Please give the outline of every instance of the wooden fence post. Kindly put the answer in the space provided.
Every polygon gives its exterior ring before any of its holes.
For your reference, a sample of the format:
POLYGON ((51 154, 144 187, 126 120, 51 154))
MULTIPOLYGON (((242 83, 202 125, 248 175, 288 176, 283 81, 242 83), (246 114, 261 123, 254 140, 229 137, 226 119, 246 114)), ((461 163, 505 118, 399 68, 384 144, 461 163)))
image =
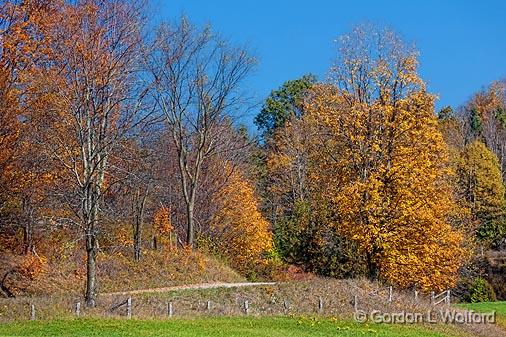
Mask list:
POLYGON ((354 298, 354 310, 357 311, 358 309, 358 295, 355 295, 354 298))
POLYGON ((414 299, 417 304, 418 302, 418 292, 415 288, 414 293, 414 299))
POLYGON ((132 299, 130 296, 127 300, 127 318, 129 318, 129 320, 132 316, 132 299))
POLYGON ((393 290, 392 286, 389 286, 389 289, 388 302, 391 303, 393 298, 393 290))
POLYGON ((169 317, 170 318, 174 317, 173 316, 173 306, 172 302, 169 302, 167 305, 167 314, 169 317))
POLYGON ((289 308, 289 304, 287 300, 284 300, 283 303, 284 310, 285 314, 287 314, 289 310, 290 306, 289 308))
POLYGON ((207 302, 207 311, 211 311, 212 307, 211 301, 209 299, 207 302))
POLYGON ((80 316, 81 303, 79 302, 77 302, 76 307, 76 308, 75 312, 77 317, 81 317, 80 316))
POLYGON ((246 316, 247 315, 249 314, 249 303, 247 299, 244 303, 244 308, 246 316))
POLYGON ((35 305, 33 304, 31 304, 30 311, 30 318, 31 320, 35 320, 36 318, 35 305))
POLYGON ((435 292, 433 291, 431 291, 431 302, 430 300, 431 304, 434 304, 435 296, 435 292))
POLYGON ((321 297, 319 297, 318 300, 318 310, 320 313, 323 312, 323 301, 321 297))
POLYGON ((447 290, 447 304, 450 305, 451 303, 451 291, 449 290, 447 290))

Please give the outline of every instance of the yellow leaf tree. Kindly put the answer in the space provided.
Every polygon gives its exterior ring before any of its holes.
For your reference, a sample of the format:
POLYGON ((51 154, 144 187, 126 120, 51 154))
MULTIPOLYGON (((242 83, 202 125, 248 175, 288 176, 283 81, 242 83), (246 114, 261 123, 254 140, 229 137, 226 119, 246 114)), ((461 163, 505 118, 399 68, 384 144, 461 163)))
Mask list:
POLYGON ((261 264, 263 259, 263 255, 272 249, 272 235, 269 224, 263 217, 258 208, 258 203, 255 195, 253 186, 237 171, 231 171, 229 178, 224 188, 222 189, 214 196, 213 201, 219 206, 217 211, 212 220, 211 225, 212 236, 219 251, 230 263, 233 267, 245 274, 248 274, 261 264))
POLYGON ((340 58, 333 69, 335 84, 315 86, 306 103, 307 121, 314 124, 316 145, 312 157, 312 177, 334 209, 334 224, 344 236, 357 242, 367 261, 369 276, 373 279, 380 278, 390 283, 405 287, 414 286, 425 289, 439 289, 454 286, 463 257, 462 235, 451 226, 448 220, 456 206, 449 180, 451 173, 448 163, 447 147, 438 128, 438 122, 433 111, 434 97, 426 92, 424 83, 416 73, 417 63, 416 52, 406 47, 392 31, 358 26, 353 32, 341 39, 340 58))
POLYGON ((457 163, 457 172, 459 185, 461 194, 468 203, 473 219, 478 222, 477 237, 486 243, 491 244, 499 240, 506 234, 505 204, 505 187, 503 183, 499 160, 490 149, 487 148, 484 143, 476 140, 465 147, 462 151, 457 163))

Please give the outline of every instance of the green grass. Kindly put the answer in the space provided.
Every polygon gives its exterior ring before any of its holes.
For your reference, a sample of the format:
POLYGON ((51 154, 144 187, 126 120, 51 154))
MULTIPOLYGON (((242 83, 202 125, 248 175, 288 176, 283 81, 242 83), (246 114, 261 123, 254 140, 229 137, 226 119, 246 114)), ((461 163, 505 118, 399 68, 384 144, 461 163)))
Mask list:
POLYGON ((506 301, 500 301, 496 302, 491 302, 469 303, 461 303, 456 306, 469 310, 473 310, 479 312, 487 312, 496 311, 498 315, 505 316, 506 316, 506 301))
POLYGON ((0 325, 0 336, 62 336, 66 337, 83 336, 102 336, 107 337, 118 336, 161 337, 165 336, 178 337, 190 337, 209 336, 230 337, 234 336, 247 337, 259 337, 263 336, 274 337, 338 336, 347 337, 355 336, 396 337, 417 337, 454 336, 458 334, 445 334, 419 326, 407 325, 386 325, 364 324, 328 319, 291 318, 272 317, 268 318, 211 318, 187 320, 111 320, 104 320, 94 319, 20 322, 0 325))
POLYGON ((506 327, 506 301, 499 301, 495 302, 491 302, 469 303, 461 303, 456 305, 459 307, 467 310, 471 310, 479 312, 489 312, 496 311, 497 323, 498 324, 503 327, 506 327))

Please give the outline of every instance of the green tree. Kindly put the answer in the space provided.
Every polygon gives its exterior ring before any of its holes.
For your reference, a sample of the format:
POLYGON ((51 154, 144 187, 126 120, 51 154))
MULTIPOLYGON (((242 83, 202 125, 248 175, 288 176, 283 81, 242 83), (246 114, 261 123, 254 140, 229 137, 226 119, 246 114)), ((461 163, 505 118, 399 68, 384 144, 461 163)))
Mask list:
POLYGON ((443 108, 438 112, 438 119, 441 121, 452 119, 456 118, 455 117, 454 112, 451 106, 447 106, 443 108))
POLYGON ((474 137, 480 137, 483 131, 483 124, 481 116, 479 114, 475 108, 472 108, 469 117, 469 123, 471 130, 472 133, 474 137))
POLYGON ((305 197, 307 187, 305 176, 307 168, 307 164, 305 148, 305 131, 301 122, 304 93, 316 83, 316 77, 312 75, 305 75, 299 79, 286 81, 279 89, 273 90, 265 102, 261 111, 256 117, 254 122, 262 134, 265 143, 261 145, 255 156, 255 161, 258 193, 262 196, 263 202, 262 209, 272 223, 275 236, 276 249, 280 252, 284 260, 290 263, 303 264, 300 258, 301 247, 305 247, 305 232, 301 229, 309 214, 305 197))
POLYGON ((283 126, 288 119, 292 116, 299 118, 302 113, 302 101, 304 93, 316 82, 316 76, 309 74, 303 76, 299 79, 286 81, 279 89, 273 90, 265 102, 260 113, 256 117, 254 121, 255 124, 264 136, 270 135, 277 128, 283 126))
POLYGON ((275 230, 275 243, 283 258, 286 262, 303 266, 308 271, 324 276, 342 278, 350 278, 367 275, 365 255, 360 253, 357 244, 341 235, 336 227, 332 225, 334 213, 329 204, 313 193, 314 198, 319 200, 312 200, 311 205, 307 202, 296 201, 294 212, 277 223, 275 230))
POLYGON ((484 242, 493 244, 503 237, 506 233, 505 210, 505 187, 503 183, 498 158, 480 141, 474 141, 466 146, 463 151, 457 164, 457 171, 460 189, 471 210, 473 218, 478 222, 477 237, 484 242))

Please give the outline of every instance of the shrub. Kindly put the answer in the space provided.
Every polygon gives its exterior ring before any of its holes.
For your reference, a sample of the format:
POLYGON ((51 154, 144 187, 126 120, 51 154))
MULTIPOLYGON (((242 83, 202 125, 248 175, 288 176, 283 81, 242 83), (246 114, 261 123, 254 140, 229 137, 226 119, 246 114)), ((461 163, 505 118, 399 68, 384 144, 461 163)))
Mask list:
POLYGON ((488 282, 488 281, 481 277, 477 277, 472 284, 469 293, 468 298, 466 298, 467 301, 473 303, 479 302, 496 301, 496 296, 494 291, 492 287, 488 282))
POLYGON ((275 229, 276 248, 278 249, 283 260, 288 264, 303 266, 305 271, 323 276, 339 278, 352 278, 365 275, 366 271, 366 266, 363 254, 359 252, 358 247, 355 243, 339 234, 337 228, 331 225, 331 212, 321 204, 318 210, 312 209, 307 203, 297 202, 295 206, 294 214, 279 221, 275 229))

